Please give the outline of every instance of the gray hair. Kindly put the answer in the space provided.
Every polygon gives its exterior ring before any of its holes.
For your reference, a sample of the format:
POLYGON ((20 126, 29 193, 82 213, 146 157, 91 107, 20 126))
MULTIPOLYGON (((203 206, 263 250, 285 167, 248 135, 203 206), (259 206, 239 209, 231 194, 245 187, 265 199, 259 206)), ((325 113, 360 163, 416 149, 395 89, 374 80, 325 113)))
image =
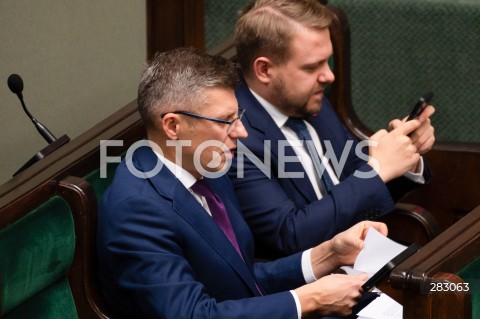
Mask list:
POLYGON ((179 48, 157 54, 143 74, 138 90, 138 111, 147 129, 153 127, 156 119, 162 114, 179 110, 193 112, 197 112, 203 106, 206 96, 206 90, 210 88, 226 88, 234 89, 240 82, 239 69, 231 62, 221 56, 213 56, 192 48, 179 48))

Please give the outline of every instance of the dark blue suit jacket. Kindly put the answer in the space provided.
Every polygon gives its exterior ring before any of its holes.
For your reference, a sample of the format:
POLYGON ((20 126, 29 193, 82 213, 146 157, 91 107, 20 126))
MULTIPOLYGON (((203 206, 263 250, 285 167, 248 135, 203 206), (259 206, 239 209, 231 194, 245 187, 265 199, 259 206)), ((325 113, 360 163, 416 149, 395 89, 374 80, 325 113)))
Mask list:
MULTIPOLYGON (((225 236, 205 210, 167 168, 163 167, 156 176, 149 178, 134 177, 124 161, 118 167, 112 184, 102 199, 98 217, 97 243, 100 278, 104 295, 110 305, 124 316, 135 318, 289 318, 297 318, 296 309, 293 297, 288 291, 305 283, 301 268, 301 253, 274 262, 253 263, 253 237, 240 212, 233 188, 227 176, 208 181, 212 188, 224 201, 241 249, 245 262, 241 258, 225 236), (266 296, 259 298, 256 282, 266 296)), ((143 172, 149 172, 156 165, 158 158, 148 146, 135 150, 132 161, 136 169, 143 172)))
MULTIPOLYGON (((300 251, 316 245, 330 238, 361 220, 378 216, 392 210, 396 201, 408 191, 419 185, 403 177, 386 184, 375 174, 372 178, 360 178, 355 172, 372 172, 372 168, 367 164, 365 155, 360 157, 356 155, 357 142, 348 132, 337 116, 328 100, 324 98, 321 110, 318 114, 307 119, 317 132, 325 149, 331 145, 338 162, 345 162, 342 170, 336 172, 341 183, 334 187, 331 195, 318 200, 311 184, 305 174, 305 178, 281 178, 278 172, 305 172, 300 162, 286 162, 284 171, 279 163, 282 146, 277 141, 286 139, 271 117, 251 93, 244 82, 236 91, 239 106, 246 109, 243 122, 249 135, 246 139, 239 140, 247 149, 246 154, 251 153, 261 162, 265 162, 265 141, 271 141, 271 159, 270 172, 261 169, 262 165, 254 164, 251 154, 242 156, 242 146, 238 149, 229 173, 242 208, 242 212, 254 235, 257 255, 264 257, 278 257, 300 251)), ((296 156, 292 148, 286 147, 285 156, 296 156)), ((424 178, 431 179, 426 165, 424 178)), ((366 146, 363 151, 369 152, 366 146)))

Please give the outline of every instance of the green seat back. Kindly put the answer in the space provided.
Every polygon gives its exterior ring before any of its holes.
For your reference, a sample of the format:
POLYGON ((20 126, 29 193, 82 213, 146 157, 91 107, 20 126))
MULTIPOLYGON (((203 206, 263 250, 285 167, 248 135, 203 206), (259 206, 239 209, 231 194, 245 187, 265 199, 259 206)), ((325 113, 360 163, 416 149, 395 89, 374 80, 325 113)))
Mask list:
POLYGON ((105 191, 109 186, 112 183, 116 168, 118 167, 118 163, 109 163, 107 166, 107 173, 105 178, 100 177, 100 168, 97 169, 89 173, 88 175, 84 176, 84 179, 88 181, 91 185, 94 190, 97 200, 101 200, 100 199, 105 191))
POLYGON ((480 44, 480 1, 472 0, 329 0, 330 4, 341 8, 345 13, 349 21, 351 34, 351 80, 353 105, 361 121, 374 131, 387 127, 390 120, 406 116, 420 95, 429 90, 435 93, 432 104, 438 107, 433 119, 437 141, 448 141, 480 142, 478 123, 480 112, 478 105, 478 89, 480 85, 480 55, 478 51, 480 44))
POLYGON ((69 286, 67 277, 73 258, 75 247, 75 240, 74 223, 71 211, 67 203, 60 197, 54 196, 43 204, 15 222, 0 230, 0 283, 0 317, 5 318, 77 318, 76 311, 72 294, 69 286))
POLYGON ((227 1, 223 0, 205 0, 205 46, 207 50, 215 47, 228 37, 232 36, 234 32, 234 28, 237 18, 237 13, 248 4, 249 4, 250 0, 231 0, 227 1))
POLYGON ((457 275, 465 281, 469 283, 469 291, 471 292, 472 306, 472 319, 480 319, 480 257, 478 257, 462 269, 457 275))

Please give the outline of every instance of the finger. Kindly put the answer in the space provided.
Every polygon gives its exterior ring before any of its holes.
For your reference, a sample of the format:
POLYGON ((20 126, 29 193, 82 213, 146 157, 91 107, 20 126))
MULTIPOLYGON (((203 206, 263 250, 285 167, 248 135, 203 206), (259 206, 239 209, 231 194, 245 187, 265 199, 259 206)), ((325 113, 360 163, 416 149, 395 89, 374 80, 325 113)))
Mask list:
POLYGON ((386 130, 382 129, 378 131, 371 136, 370 137, 369 139, 372 140, 377 140, 381 138, 381 137, 386 135, 389 133, 386 130))
POLYGON ((423 125, 413 133, 410 137, 413 143, 420 149, 424 148, 424 146, 431 147, 433 143, 432 144, 428 144, 429 142, 433 142, 435 140, 434 129, 429 123, 430 119, 427 119, 428 122, 423 123, 427 125, 423 125))
POLYGON ((368 222, 370 223, 369 227, 372 227, 382 234, 382 235, 387 236, 388 232, 388 228, 386 224, 381 222, 368 222))
POLYGON ((384 235, 388 232, 388 229, 386 224, 381 222, 368 221, 364 221, 365 225, 364 227, 368 232, 368 228, 372 227, 384 235))
POLYGON ((373 222, 369 221, 364 221, 362 225, 362 231, 361 238, 362 240, 366 238, 368 232, 370 227, 373 226, 373 222))
POLYGON ((389 123, 389 129, 392 130, 396 129, 398 127, 404 123, 405 122, 398 119, 395 119, 393 120, 389 123))
POLYGON ((419 120, 422 121, 426 119, 429 118, 434 114, 436 110, 435 109, 432 105, 427 105, 421 114, 420 113, 419 120))
POLYGON ((428 118, 422 122, 422 123, 410 136, 410 137, 412 140, 412 142, 414 142, 420 138, 422 136, 426 134, 433 134, 433 126, 431 126, 431 120, 428 118))
POLYGON ((363 249, 364 244, 364 240, 362 239, 357 239, 353 241, 352 240, 353 247, 357 250, 359 251, 363 249))
POLYGON ((427 141, 424 142, 426 143, 422 143, 418 148, 418 153, 422 155, 429 151, 432 148, 435 141, 435 137, 434 136, 430 136, 427 141))
POLYGON ((420 132, 415 131, 410 137, 413 144, 420 148, 423 145, 432 137, 434 137, 430 133, 426 131, 420 132))
POLYGON ((362 273, 357 275, 356 276, 363 282, 364 282, 368 280, 368 274, 366 273, 362 273))
POLYGON ((419 120, 413 119, 415 120, 408 121, 404 123, 392 131, 392 133, 397 134, 408 135, 419 127, 420 127, 421 123, 419 120))
POLYGON ((386 224, 384 223, 377 222, 375 226, 374 226, 376 230, 380 232, 382 235, 387 236, 388 234, 388 228, 386 224))
POLYGON ((417 148, 414 144, 410 144, 407 148, 408 151, 412 153, 417 153, 417 148))

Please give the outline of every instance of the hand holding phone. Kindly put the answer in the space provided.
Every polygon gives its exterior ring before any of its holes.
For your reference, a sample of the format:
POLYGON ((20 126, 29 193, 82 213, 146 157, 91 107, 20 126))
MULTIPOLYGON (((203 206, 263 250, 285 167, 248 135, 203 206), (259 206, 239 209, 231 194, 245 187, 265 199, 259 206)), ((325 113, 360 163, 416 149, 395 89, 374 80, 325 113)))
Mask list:
POLYGON ((433 97, 433 92, 429 92, 424 95, 420 97, 416 104, 414 106, 407 119, 407 121, 417 118, 423 111, 428 104, 429 104, 433 97))

